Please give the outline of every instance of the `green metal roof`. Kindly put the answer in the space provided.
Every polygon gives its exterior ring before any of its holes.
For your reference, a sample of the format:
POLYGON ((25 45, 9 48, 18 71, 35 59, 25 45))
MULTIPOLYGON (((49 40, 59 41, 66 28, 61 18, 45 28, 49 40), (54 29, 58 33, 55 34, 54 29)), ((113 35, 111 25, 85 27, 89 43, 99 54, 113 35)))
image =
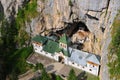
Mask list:
POLYGON ((55 52, 59 52, 59 44, 58 43, 51 40, 48 40, 48 41, 44 47, 43 50, 50 53, 54 54, 55 52))
POLYGON ((37 35, 37 37, 36 35, 33 39, 32 37, 32 40, 37 42, 44 43, 48 40, 47 39, 46 37, 37 35))
POLYGON ((59 42, 66 44, 69 42, 67 42, 67 38, 66 34, 62 34, 64 35, 60 38, 59 42))
POLYGON ((62 50, 63 54, 66 56, 70 57, 70 56, 69 52, 63 49, 62 50))

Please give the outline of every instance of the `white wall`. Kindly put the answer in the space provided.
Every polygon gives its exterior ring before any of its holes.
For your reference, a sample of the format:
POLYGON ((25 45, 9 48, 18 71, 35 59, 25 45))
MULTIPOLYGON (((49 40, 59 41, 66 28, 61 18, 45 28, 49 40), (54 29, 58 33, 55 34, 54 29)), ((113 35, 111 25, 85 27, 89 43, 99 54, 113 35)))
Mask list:
POLYGON ((87 66, 82 66, 76 63, 72 64, 74 63, 70 61, 67 61, 67 65, 73 66, 73 67, 83 70, 92 74, 98 76, 99 66, 95 66, 93 67, 92 65, 92 68, 90 64, 85 65, 87 66), (91 68, 91 72, 90 70, 91 68))
POLYGON ((88 69, 87 67, 88 72, 95 74, 93 75, 98 75, 99 67, 100 66, 95 66, 94 64, 94 66, 91 64, 87 63, 87 65, 88 69), (90 71, 91 68, 92 71, 90 71))
POLYGON ((37 44, 33 43, 33 47, 35 52, 37 53, 45 56, 55 60, 58 61, 58 55, 54 54, 56 55, 43 51, 43 47, 37 44))
POLYGON ((37 44, 33 43, 33 47, 35 52, 40 53, 43 48, 43 47, 37 44))
POLYGON ((33 47, 35 52, 43 55, 50 58, 55 60, 58 61, 59 56, 63 56, 64 58, 64 63, 68 65, 72 66, 76 68, 81 69, 85 71, 93 74, 97 76, 98 76, 99 66, 96 66, 92 67, 94 66, 88 63, 87 63, 86 67, 85 65, 83 69, 83 66, 79 65, 76 63, 72 64, 74 63, 70 61, 68 61, 68 57, 64 56, 63 54, 59 53, 52 54, 44 51, 43 50, 42 51, 43 47, 39 45, 37 45, 34 43, 33 42, 33 47), (91 72, 90 70, 91 68, 91 72))
POLYGON ((64 56, 64 63, 67 64, 68 64, 68 57, 64 56))
POLYGON ((59 53, 56 53, 55 51, 54 60, 59 61, 59 53))

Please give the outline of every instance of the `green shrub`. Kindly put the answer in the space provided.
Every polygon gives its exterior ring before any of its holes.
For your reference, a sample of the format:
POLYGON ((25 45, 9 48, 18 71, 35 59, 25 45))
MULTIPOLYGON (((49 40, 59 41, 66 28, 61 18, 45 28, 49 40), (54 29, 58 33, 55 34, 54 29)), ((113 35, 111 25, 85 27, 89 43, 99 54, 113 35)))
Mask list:
POLYGON ((58 75, 56 75, 56 79, 54 80, 64 80, 58 75))
POLYGON ((25 24, 26 22, 29 23, 30 22, 32 18, 34 18, 38 15, 37 8, 37 0, 32 0, 26 4, 23 8, 18 10, 18 13, 16 19, 16 25, 15 23, 17 30, 18 28, 18 36, 17 34, 15 39, 16 41, 19 45, 20 46, 24 45, 26 41, 27 41, 31 38, 30 37, 26 31, 25 29, 27 28, 25 26, 27 25, 25 24))
POLYGON ((75 73, 73 69, 71 69, 69 73, 68 80, 77 80, 76 74, 75 73))
POLYGON ((37 63, 35 67, 36 70, 42 70, 44 68, 43 64, 39 63, 37 63))
POLYGON ((73 4, 71 0, 69 0, 69 6, 73 6, 73 4))

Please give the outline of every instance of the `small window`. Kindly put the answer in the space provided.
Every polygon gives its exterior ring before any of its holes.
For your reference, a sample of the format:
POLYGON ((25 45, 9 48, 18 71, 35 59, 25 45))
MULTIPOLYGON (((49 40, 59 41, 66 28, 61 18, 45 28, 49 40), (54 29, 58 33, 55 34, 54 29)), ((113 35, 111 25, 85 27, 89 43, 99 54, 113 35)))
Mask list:
POLYGON ((74 64, 74 62, 71 63, 74 64))
POLYGON ((92 71, 92 69, 88 69, 91 71, 92 71))
POLYGON ((95 67, 94 64, 93 67, 95 67))
POLYGON ((81 67, 84 68, 84 67, 85 66, 81 67))

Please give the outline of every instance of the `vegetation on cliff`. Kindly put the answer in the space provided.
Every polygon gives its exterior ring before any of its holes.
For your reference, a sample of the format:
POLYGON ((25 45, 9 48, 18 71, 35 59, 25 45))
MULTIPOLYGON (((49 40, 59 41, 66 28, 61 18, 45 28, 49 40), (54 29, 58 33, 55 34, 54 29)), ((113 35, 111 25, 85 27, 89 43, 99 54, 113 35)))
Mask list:
POLYGON ((111 34, 112 38, 112 40, 109 47, 109 53, 108 57, 109 63, 108 63, 110 75, 110 78, 113 79, 114 78, 116 80, 120 79, 120 12, 119 12, 114 21, 111 34))
POLYGON ((16 36, 16 40, 20 45, 18 46, 22 46, 21 45, 25 44, 25 41, 30 40, 30 37, 25 30, 26 30, 26 26, 25 28, 27 22, 28 25, 33 17, 34 19, 38 14, 37 9, 36 11, 37 7, 37 0, 33 0, 31 1, 23 7, 24 8, 19 9, 16 19, 16 28, 18 29, 18 33, 19 31, 17 38, 16 36))
POLYGON ((27 21, 28 22, 30 22, 30 19, 35 18, 36 13, 37 15, 36 7, 37 9, 37 4, 36 0, 33 0, 25 4, 22 9, 19 9, 18 13, 16 18, 12 17, 14 18, 10 21, 5 20, 7 19, 1 18, 2 20, 0 21, 1 25, 0 30, 0 66, 1 64, 0 71, 0 80, 6 80, 7 77, 10 80, 17 80, 17 76, 20 74, 24 73, 25 72, 31 68, 31 64, 30 66, 27 62, 26 64, 26 59, 32 52, 32 47, 28 47, 31 45, 27 43, 30 38, 30 37, 27 33, 25 29, 27 21))

